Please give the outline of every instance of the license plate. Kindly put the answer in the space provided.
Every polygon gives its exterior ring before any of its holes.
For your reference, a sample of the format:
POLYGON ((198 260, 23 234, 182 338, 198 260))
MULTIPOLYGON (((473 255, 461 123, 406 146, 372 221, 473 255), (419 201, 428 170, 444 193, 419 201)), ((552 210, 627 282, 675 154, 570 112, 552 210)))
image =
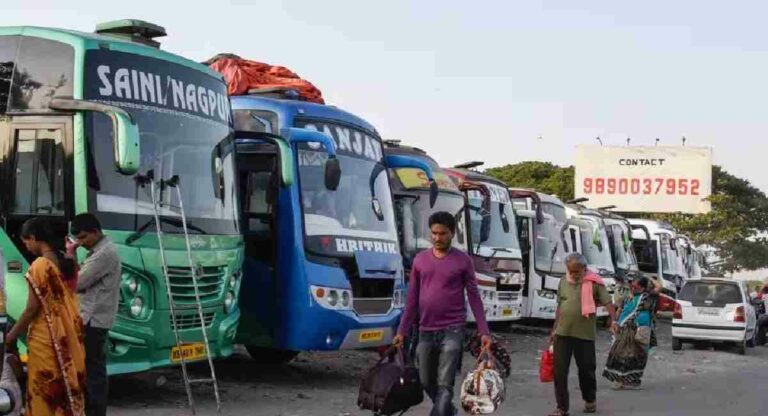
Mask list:
POLYGON ((199 360, 205 357, 205 345, 202 343, 195 343, 193 344, 185 344, 180 347, 173 347, 171 351, 171 361, 175 363, 180 362, 183 354, 184 359, 187 361, 199 360))
POLYGON ((369 330, 363 331, 359 334, 359 342, 363 343, 368 342, 374 342, 383 340, 384 332, 383 330, 369 330))
POLYGON ((720 316, 720 311, 719 309, 709 308, 698 308, 698 313, 702 315, 713 316, 720 316))
POLYGON ((502 310, 502 315, 506 317, 507 316, 512 316, 513 312, 514 311, 510 308, 506 308, 502 310))

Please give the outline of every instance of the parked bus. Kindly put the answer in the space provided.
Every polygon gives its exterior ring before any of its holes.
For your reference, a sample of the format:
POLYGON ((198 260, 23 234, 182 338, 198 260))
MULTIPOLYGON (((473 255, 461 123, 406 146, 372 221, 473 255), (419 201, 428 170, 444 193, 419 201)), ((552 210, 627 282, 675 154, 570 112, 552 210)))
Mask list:
POLYGON ((509 194, 515 206, 518 221, 519 239, 522 249, 523 263, 525 276, 523 292, 523 317, 528 318, 554 320, 555 316, 557 292, 560 280, 567 273, 564 262, 567 252, 564 242, 564 234, 567 218, 564 203, 554 196, 525 189, 509 188, 509 194))
MULTIPOLYGON (((273 89, 231 98, 236 127, 237 161, 245 243, 244 277, 240 293, 240 303, 243 313, 237 341, 245 345, 253 359, 270 362, 289 361, 300 351, 368 348, 390 344, 404 306, 404 273, 395 220, 395 212, 382 141, 374 127, 361 118, 335 107, 299 101, 296 92, 288 89, 273 89), (337 160, 336 179, 329 181, 328 162, 337 160)), ((411 167, 425 170, 426 164, 402 156, 388 167, 411 167)))
MULTIPOLYGON (((491 322, 520 320, 522 316, 522 291, 524 284, 522 257, 519 243, 515 213, 505 184, 491 177, 479 173, 470 169, 482 165, 482 162, 473 162, 444 170, 466 194, 465 220, 468 226, 469 250, 474 263, 481 298, 483 301, 486 319, 491 322)), ((476 317, 469 311, 468 320, 473 323, 476 317)))
POLYGON ((178 351, 172 329, 168 291, 176 306, 176 320, 182 341, 203 338, 191 279, 197 278, 212 357, 230 356, 240 313, 234 295, 239 284, 242 250, 235 187, 231 115, 225 84, 220 76, 204 66, 160 49, 154 38, 166 35, 162 27, 131 19, 98 25, 96 35, 55 28, 21 27, 0 27, 0 136, 3 227, 0 242, 7 264, 8 314, 18 320, 27 300, 27 285, 23 277, 32 258, 25 250, 19 236, 21 224, 31 217, 46 217, 64 234, 73 215, 89 211, 98 217, 106 234, 116 243, 123 264, 117 319, 108 336, 108 370, 110 374, 134 372, 175 363, 183 353, 187 361, 205 357, 203 344, 188 344, 178 351), (166 288, 152 201, 146 181, 149 176, 158 181, 177 177, 183 201, 179 201, 175 190, 165 187, 159 192, 162 241, 172 287, 166 288), (190 233, 191 257, 196 267, 190 267, 178 204, 183 203, 190 233))
POLYGON ((452 180, 440 169, 438 165, 427 153, 420 149, 403 145, 398 141, 384 141, 384 151, 386 156, 407 156, 419 159, 430 166, 438 187, 438 195, 431 204, 430 190, 431 182, 422 170, 414 168, 404 168, 390 169, 390 180, 395 201, 395 212, 399 241, 402 252, 407 281, 413 260, 418 252, 432 247, 430 230, 428 221, 433 212, 444 211, 454 214, 457 219, 457 229, 451 246, 463 251, 467 252, 467 241, 465 217, 463 214, 464 200, 463 194, 452 180))
POLYGON ((632 229, 633 248, 636 256, 640 272, 647 276, 658 280, 662 286, 662 293, 675 299, 678 287, 676 256, 671 242, 675 236, 673 230, 669 225, 652 220, 634 219, 629 219, 632 229))

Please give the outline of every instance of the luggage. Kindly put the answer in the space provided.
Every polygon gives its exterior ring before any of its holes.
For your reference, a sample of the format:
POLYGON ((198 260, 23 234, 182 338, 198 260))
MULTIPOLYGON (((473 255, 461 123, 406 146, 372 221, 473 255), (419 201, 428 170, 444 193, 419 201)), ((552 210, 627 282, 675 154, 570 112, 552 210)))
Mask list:
POLYGON ((321 91, 310 82, 301 78, 295 73, 284 67, 243 59, 237 55, 229 54, 219 54, 204 63, 214 70, 222 74, 228 86, 228 95, 246 95, 252 90, 268 91, 273 90, 293 90, 298 93, 299 99, 320 104, 324 104, 321 91))
POLYGON ((462 384, 461 393, 461 404, 463 409, 468 413, 472 415, 489 414, 495 412, 503 401, 505 397, 505 387, 504 382, 500 373, 496 368, 495 359, 484 350, 478 358, 478 363, 476 368, 467 375, 462 384))
POLYGON ((542 352, 540 363, 540 371, 539 369, 540 381, 544 383, 554 382, 554 356, 551 345, 547 349, 542 352))
MULTIPOLYGON (((493 339, 491 346, 491 353, 493 356, 497 369, 503 378, 508 378, 511 372, 511 359, 509 354, 505 347, 496 339, 493 339)), ((481 351, 481 336, 476 333, 469 341, 466 348, 474 358, 479 358, 481 351)))
POLYGON ((393 347, 362 377, 358 397, 358 405, 360 409, 373 411, 375 415, 392 415, 399 412, 404 412, 413 406, 420 404, 423 400, 423 393, 417 369, 408 362, 402 349, 393 347))

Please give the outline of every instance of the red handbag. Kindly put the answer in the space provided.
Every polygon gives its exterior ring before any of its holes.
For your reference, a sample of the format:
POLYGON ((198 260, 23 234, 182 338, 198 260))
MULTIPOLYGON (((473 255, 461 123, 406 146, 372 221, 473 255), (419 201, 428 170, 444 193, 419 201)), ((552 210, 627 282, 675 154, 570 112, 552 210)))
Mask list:
POLYGON ((551 347, 543 351, 541 355, 539 372, 540 380, 543 383, 554 382, 554 356, 551 347))

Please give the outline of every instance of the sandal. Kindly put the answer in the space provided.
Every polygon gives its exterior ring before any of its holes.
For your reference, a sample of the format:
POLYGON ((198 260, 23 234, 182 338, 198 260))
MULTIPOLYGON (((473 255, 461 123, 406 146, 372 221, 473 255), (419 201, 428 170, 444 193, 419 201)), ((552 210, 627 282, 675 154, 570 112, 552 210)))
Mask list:
POLYGON ((596 402, 585 402, 585 406, 583 412, 586 413, 596 413, 597 411, 597 406, 596 402))
POLYGON ((552 412, 547 416, 569 416, 569 413, 566 411, 560 409, 556 409, 556 410, 552 412))

